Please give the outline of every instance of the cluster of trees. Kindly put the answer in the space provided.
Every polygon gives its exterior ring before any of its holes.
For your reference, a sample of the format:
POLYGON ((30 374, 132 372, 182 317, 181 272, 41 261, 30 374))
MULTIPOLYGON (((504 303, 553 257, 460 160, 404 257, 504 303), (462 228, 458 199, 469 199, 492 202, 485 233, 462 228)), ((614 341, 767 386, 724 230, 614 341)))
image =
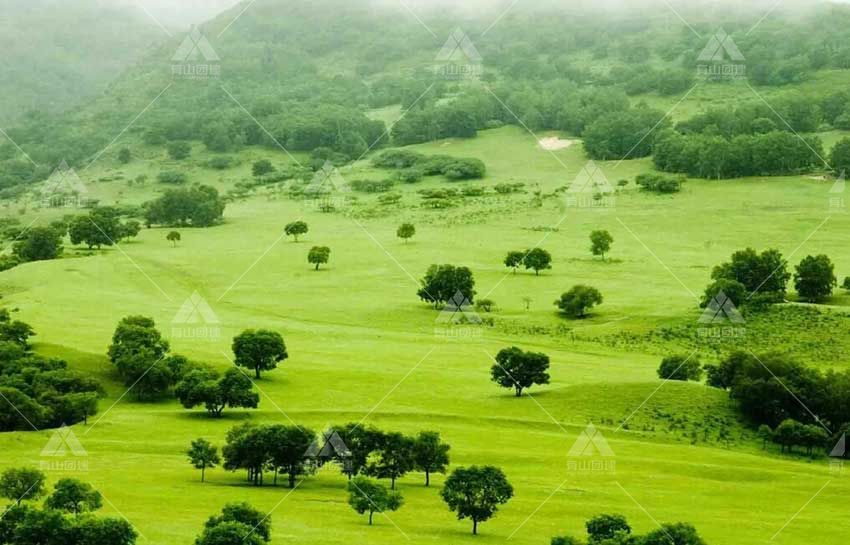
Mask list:
POLYGON ((52 225, 50 226, 37 226, 29 229, 13 243, 12 250, 15 262, 4 264, 4 268, 9 268, 19 263, 57 259, 64 253, 63 239, 65 232, 63 228, 52 225))
MULTIPOLYGON (((632 534, 632 529, 625 516, 617 514, 602 514, 589 519, 586 523, 587 538, 586 545, 705 545, 704 541, 693 526, 687 523, 661 523, 659 528, 645 535, 639 536, 632 534)), ((572 536, 561 536, 551 539, 551 545, 581 545, 582 541, 572 536)))
POLYGON ((622 111, 612 112, 601 116, 588 126, 583 134, 584 146, 587 153, 592 159, 605 160, 616 160, 645 157, 653 153, 655 139, 649 136, 655 131, 669 126, 665 113, 645 107, 639 107, 622 111))
POLYGON ((215 370, 208 368, 198 368, 185 373, 174 389, 174 393, 183 406, 189 410, 202 404, 211 416, 220 417, 226 407, 235 408, 257 408, 259 401, 259 394, 255 392, 251 379, 240 370, 235 368, 230 368, 221 377, 215 370))
POLYGON ((451 180, 460 180, 479 179, 484 177, 486 173, 486 166, 481 160, 473 158, 463 158, 441 155, 428 156, 407 150, 388 150, 378 155, 372 160, 372 164, 377 167, 397 170, 396 177, 400 182, 411 183, 417 182, 426 176, 442 175, 451 180))
MULTIPOLYGON (((350 480, 358 475, 390 480, 390 489, 395 489, 396 480, 415 470, 425 472, 425 485, 430 485, 430 474, 444 473, 449 462, 449 445, 443 442, 438 432, 424 431, 415 436, 409 436, 396 432, 384 432, 373 427, 350 423, 323 433, 320 438, 314 431, 295 425, 258 425, 247 423, 231 429, 228 433, 222 452, 225 469, 232 471, 241 469, 246 471, 248 480, 256 486, 262 486, 266 472, 273 471, 275 485, 279 474, 287 474, 290 487, 294 487, 299 476, 313 473, 317 467, 330 462, 338 463, 350 480)), ((190 459, 195 467, 203 470, 218 463, 216 448, 201 440, 192 443, 190 459)))
POLYGON ((790 132, 774 131, 762 134, 740 135, 729 138, 717 133, 683 134, 670 130, 660 133, 655 140, 653 160, 657 169, 664 171, 685 173, 693 177, 717 179, 756 176, 790 175, 809 171, 823 165, 822 157, 824 153, 821 139, 815 136, 800 137, 790 132))
POLYGON ((780 446, 782 452, 794 453, 794 447, 802 447, 808 456, 813 456, 816 450, 831 449, 836 443, 824 427, 818 424, 804 424, 792 419, 786 419, 777 426, 775 430, 763 423, 759 428, 759 434, 765 444, 767 439, 780 446))
POLYGON ((130 523, 123 518, 99 517, 93 515, 102 505, 102 495, 89 484, 75 479, 65 478, 56 482, 53 490, 45 499, 41 508, 36 507, 31 504, 47 494, 46 477, 42 471, 29 468, 12 468, 4 471, 0 477, 0 496, 15 502, 6 509, 0 522, 0 545, 44 545, 54 543, 66 545, 133 545, 138 535, 130 523))
POLYGON ((524 266, 526 270, 534 270, 538 277, 541 270, 551 269, 552 256, 549 252, 543 249, 534 247, 536 248, 524 251, 512 251, 508 253, 503 261, 506 267, 512 268, 515 274, 519 266, 524 266))
MULTIPOLYGON (((751 247, 737 252, 731 256, 731 260, 715 267, 712 272, 712 281, 706 289, 701 302, 701 307, 705 308, 721 291, 736 307, 744 305, 755 307, 764 304, 781 302, 785 299, 788 281, 792 278, 787 262, 777 249, 769 249, 759 253, 751 247)), ((793 275, 794 285, 799 297, 808 302, 818 302, 830 296, 837 285, 837 280, 832 262, 827 255, 810 256, 804 257, 796 267, 793 275)))
POLYGON ((158 198, 145 204, 144 216, 147 225, 209 227, 222 221, 225 205, 218 192, 215 188, 203 185, 196 185, 190 188, 171 189, 166 191, 158 198))
POLYGON ((84 421, 97 412, 98 401, 105 393, 100 384, 90 377, 70 369, 65 361, 38 356, 30 351, 28 340, 34 333, 30 326, 25 323, 11 319, 5 308, 0 313, 0 395, 18 410, 5 410, 0 413, 0 431, 29 431, 34 426, 39 429, 52 428, 84 421))
POLYGON ((657 371, 658 377, 665 380, 688 381, 693 381, 697 382, 701 380, 703 375, 703 367, 698 357, 694 355, 689 356, 683 355, 673 355, 664 357, 657 371))
POLYGON ((233 502, 225 505, 222 509, 221 514, 210 517, 206 522, 201 534, 195 541, 195 545, 265 545, 271 540, 271 515, 260 511, 245 502, 233 502))
POLYGON ((649 173, 636 176, 636 183, 642 190, 662 194, 676 193, 680 191, 684 181, 683 177, 672 177, 649 173))
POLYGON ((141 229, 141 223, 135 220, 121 221, 121 212, 113 207, 97 207, 87 214, 75 217, 68 223, 68 232, 72 245, 85 244, 89 249, 104 246, 111 246, 125 240, 138 236, 141 229))
POLYGON ((850 420, 846 408, 850 402, 850 371, 822 371, 804 365, 784 355, 773 353, 758 355, 747 352, 733 352, 716 365, 706 365, 707 385, 728 390, 731 398, 736 401, 743 416, 755 425, 766 425, 773 429, 789 419, 809 425, 825 426, 830 429, 845 428, 850 420), (812 414, 819 416, 816 421, 812 414))

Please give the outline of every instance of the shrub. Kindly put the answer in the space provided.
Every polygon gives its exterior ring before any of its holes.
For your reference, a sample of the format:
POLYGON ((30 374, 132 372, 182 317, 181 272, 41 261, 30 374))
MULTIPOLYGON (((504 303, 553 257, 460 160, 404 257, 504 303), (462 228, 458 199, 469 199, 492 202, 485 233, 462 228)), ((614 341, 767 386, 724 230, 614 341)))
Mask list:
POLYGON ((187 183, 188 178, 185 173, 176 171, 163 171, 158 174, 157 179, 160 183, 175 185, 187 183))

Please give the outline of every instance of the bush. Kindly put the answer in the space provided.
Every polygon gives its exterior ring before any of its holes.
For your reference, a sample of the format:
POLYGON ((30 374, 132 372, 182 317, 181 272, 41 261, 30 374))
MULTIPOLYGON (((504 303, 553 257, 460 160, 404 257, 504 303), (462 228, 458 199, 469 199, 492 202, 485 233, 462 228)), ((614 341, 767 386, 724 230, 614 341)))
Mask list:
POLYGON ((446 167, 442 173, 451 180, 457 180, 478 179, 483 178, 486 172, 486 167, 484 163, 477 159, 457 159, 446 167))
POLYGON ((395 178, 399 181, 403 183, 415 183, 421 181, 424 175, 422 170, 418 168, 409 168, 400 170, 396 173, 395 178))
POLYGON ((231 167, 234 163, 233 158, 226 156, 218 156, 211 159, 205 163, 205 167, 217 170, 225 170, 231 167))
POLYGON ((350 183, 351 190, 367 193, 385 193, 391 190, 395 184, 395 180, 390 179, 378 181, 366 180, 355 180, 350 183))
POLYGON ((643 190, 663 194, 675 193, 680 191, 684 178, 678 178, 653 174, 643 174, 636 177, 636 184, 643 190))
POLYGON ((187 183, 188 178, 185 173, 176 171, 163 171, 158 174, 157 179, 160 183, 175 185, 187 183))
POLYGON ((687 381, 699 381, 702 376, 702 367, 698 358, 678 355, 664 357, 657 371, 659 378, 666 380, 687 381))
POLYGON ((388 150, 379 155, 372 160, 373 165, 380 168, 389 168, 396 169, 409 168, 424 160, 425 156, 421 154, 407 150, 388 150))

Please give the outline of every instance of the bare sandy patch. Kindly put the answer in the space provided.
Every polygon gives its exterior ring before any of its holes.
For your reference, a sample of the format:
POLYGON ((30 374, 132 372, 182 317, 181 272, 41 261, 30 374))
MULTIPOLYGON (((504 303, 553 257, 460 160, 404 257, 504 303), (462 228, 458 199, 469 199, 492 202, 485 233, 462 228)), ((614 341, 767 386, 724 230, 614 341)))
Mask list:
POLYGON ((561 139, 557 137, 547 137, 539 140, 539 144, 542 149, 549 151, 556 151, 564 149, 571 147, 575 142, 574 140, 569 140, 561 139))

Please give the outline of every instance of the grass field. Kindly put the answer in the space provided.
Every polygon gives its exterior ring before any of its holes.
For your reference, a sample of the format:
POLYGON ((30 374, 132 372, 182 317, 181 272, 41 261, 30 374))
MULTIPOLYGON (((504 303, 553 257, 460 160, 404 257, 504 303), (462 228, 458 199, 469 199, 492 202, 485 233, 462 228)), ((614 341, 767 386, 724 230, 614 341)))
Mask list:
MULTIPOLYGON (((79 474, 105 494, 105 512, 118 511, 135 525, 149 544, 189 544, 208 517, 228 501, 244 499, 273 514, 273 543, 425 543, 470 541, 470 523, 456 521, 439 498, 440 475, 429 489, 420 474, 410 474, 399 483, 407 505, 371 528, 346 505, 345 478, 329 467, 303 480, 296 489, 246 486, 241 475, 213 469, 203 485, 183 454, 192 438, 205 437, 220 445, 228 428, 243 421, 294 422, 317 429, 356 420, 399 431, 438 430, 452 446, 452 465, 489 464, 501 466, 516 489, 515 497, 482 530, 477 542, 544 544, 555 534, 583 535, 584 520, 601 512, 623 512, 640 533, 656 529, 656 521, 689 521, 712 544, 838 543, 849 482, 824 461, 765 454, 754 434, 737 421, 724 393, 699 384, 661 383, 655 373, 664 344, 639 351, 617 349, 595 339, 622 333, 641 334, 662 326, 697 324, 697 301, 714 266, 742 247, 779 248, 793 266, 806 254, 829 254, 840 278, 850 273, 845 237, 850 225, 847 211, 830 207, 830 183, 806 177, 713 181, 689 180, 675 197, 650 196, 629 188, 617 195, 615 208, 604 211, 570 208, 552 192, 570 183, 587 162, 580 145, 549 154, 524 130, 508 126, 466 141, 452 140, 413 147, 422 152, 478 157, 489 166, 485 186, 520 181, 547 194, 540 207, 530 204, 532 194, 468 199, 447 210, 419 208, 416 189, 446 185, 435 178, 403 189, 402 205, 377 212, 374 196, 362 196, 350 214, 322 214, 270 187, 229 205, 224 226, 183 232, 182 242, 173 249, 163 229, 144 230, 133 242, 84 256, 69 248, 65 260, 22 265, 0 275, 5 305, 36 329, 39 352, 63 357, 103 378, 110 388, 97 416, 73 429, 87 452, 88 471, 79 474), (219 421, 182 409, 175 401, 141 405, 124 392, 104 355, 117 320, 132 313, 152 316, 178 353, 223 368, 229 365, 231 337, 246 328, 271 328, 284 334, 291 358, 257 383, 262 395, 258 412, 231 411, 219 421), (496 300, 495 324, 473 339, 447 338, 434 329, 437 312, 416 298, 417 281, 432 262, 465 265, 474 271, 478 296, 496 300), (552 357, 552 383, 519 400, 489 382, 491 355, 512 344, 544 351, 552 357), (603 432, 616 456, 616 470, 588 474, 568 466, 568 451, 590 421, 603 432), (210 339, 180 339, 171 322, 184 301, 197 290, 220 319, 220 336, 210 339), (553 300, 579 282, 599 287, 606 300, 586 321, 570 322, 556 315, 553 300), (505 252, 539 245, 554 254, 552 271, 510 274, 501 263, 505 252), (616 241, 608 262, 590 257, 588 234, 598 228, 609 229, 616 241), (305 259, 313 244, 332 247, 330 266, 314 272, 305 259), (310 225, 310 233, 297 244, 283 236, 283 225, 300 218, 310 225), (415 222, 418 234, 409 245, 394 237, 401 221, 415 222), (717 419, 724 419, 733 435, 728 443, 717 440, 717 419)), ((123 180, 92 184, 103 201, 142 202, 160 187, 153 181, 160 158, 152 152, 123 168, 105 162, 83 178, 149 173, 147 186, 128 188, 123 180)), ((40 453, 51 432, 0 435, 1 466, 41 463, 40 453)), ((247 176, 256 150, 240 156, 241 165, 222 174, 199 167, 204 153, 196 151, 191 179, 224 189, 247 176)), ((611 182, 647 171, 652 163, 644 160, 600 164, 611 182)), ((347 179, 384 177, 363 161, 341 173, 347 179)), ((56 213, 27 208, 21 219, 43 223, 56 213)), ((828 303, 842 317, 846 296, 838 294, 828 303)), ((847 365, 838 357, 821 365, 847 365)))

